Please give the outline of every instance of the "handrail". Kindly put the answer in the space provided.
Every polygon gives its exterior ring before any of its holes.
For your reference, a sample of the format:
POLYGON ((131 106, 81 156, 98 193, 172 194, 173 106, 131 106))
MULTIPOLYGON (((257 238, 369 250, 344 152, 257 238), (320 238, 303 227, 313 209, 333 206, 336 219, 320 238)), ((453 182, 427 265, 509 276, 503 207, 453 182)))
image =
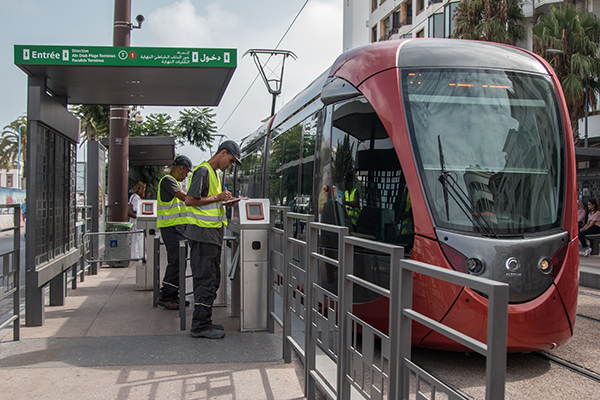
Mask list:
MULTIPOLYGON (((271 219, 271 235, 282 235, 283 248, 281 253, 274 248, 275 241, 271 241, 271 255, 283 258, 282 269, 276 269, 274 258, 270 260, 269 301, 278 290, 283 299, 283 320, 279 321, 283 328, 283 362, 291 362, 291 348, 295 349, 305 365, 305 396, 313 398, 317 386, 329 399, 346 399, 355 394, 372 398, 353 378, 352 368, 372 368, 371 373, 386 381, 388 398, 409 399, 409 379, 411 373, 416 374, 418 381, 424 379, 434 386, 435 391, 442 392, 451 400, 464 398, 461 394, 428 373, 410 360, 411 352, 412 320, 416 321, 486 357, 486 400, 503 399, 505 390, 507 317, 508 313, 508 284, 498 282, 406 259, 402 247, 348 235, 348 228, 311 221, 312 216, 278 209, 271 212, 284 211, 284 228, 282 233, 273 228, 274 218, 271 219), (488 336, 485 344, 424 315, 412 309, 412 280, 415 272, 451 283, 472 288, 488 296, 488 336), (359 286, 389 298, 389 323, 387 336, 353 314, 353 286, 359 286), (390 288, 381 287, 354 274, 356 247, 373 251, 390 258, 390 288), (320 285, 319 262, 338 270, 338 296, 320 285), (365 347, 376 337, 382 341, 382 350, 389 361, 387 371, 382 370, 365 355, 373 352, 365 347), (336 385, 315 366, 318 348, 337 365, 336 385), (292 310, 304 321, 305 342, 303 349, 291 335, 292 310), (307 234, 306 242, 294 236, 292 225, 294 219, 306 220, 307 234), (306 275, 304 279, 302 267, 292 264, 292 247, 296 254, 306 246, 306 275), (332 242, 327 246, 319 242, 324 231, 338 234, 337 249, 332 242), (358 350, 351 341, 358 327, 362 327, 362 349, 358 350), (303 303, 305 313, 304 317, 292 308, 292 300, 297 308, 303 303), (327 254, 327 250, 337 250, 338 261, 327 254), (283 285, 278 289, 279 278, 276 274, 282 274, 283 285)), ((271 319, 276 320, 271 303, 269 309, 271 319)))
MULTIPOLYGON (((410 332, 411 320, 415 320, 442 334, 479 353, 486 357, 486 400, 504 399, 506 368, 506 355, 508 316, 508 284, 437 267, 413 260, 401 260, 402 275, 400 309, 402 310, 400 323, 401 329, 401 334, 397 343, 400 350, 400 362, 410 361, 410 340, 403 335, 410 332), (412 305, 412 289, 413 273, 418 273, 459 285, 469 287, 488 295, 488 311, 487 344, 472 338, 427 317, 411 309, 412 305), (411 294, 410 298, 407 293, 411 294)), ((401 380, 404 386, 404 393, 408 396, 409 378, 409 371, 407 366, 401 373, 401 380)))
POLYGON ((21 220, 21 204, 1 204, 0 208, 13 209, 13 226, 1 230, 1 232, 13 231, 13 249, 0 255, 3 267, 0 272, 0 276, 3 284, 0 288, 0 300, 6 298, 12 294, 13 298, 13 308, 12 315, 0 325, 0 330, 13 323, 13 341, 20 341, 20 270, 21 266, 20 260, 21 238, 20 240, 21 230, 20 226, 21 220), (9 283, 12 276, 12 287, 9 283), (12 254, 12 263, 9 261, 12 254))

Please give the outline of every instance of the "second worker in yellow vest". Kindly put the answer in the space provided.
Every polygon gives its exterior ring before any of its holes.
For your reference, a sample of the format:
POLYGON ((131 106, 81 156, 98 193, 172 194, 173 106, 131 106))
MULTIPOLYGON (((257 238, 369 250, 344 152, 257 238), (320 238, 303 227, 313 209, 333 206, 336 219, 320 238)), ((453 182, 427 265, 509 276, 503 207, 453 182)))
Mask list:
POLYGON ((188 209, 188 226, 185 232, 185 236, 189 241, 194 293, 194 309, 190 332, 192 337, 218 339, 225 336, 223 325, 212 323, 212 307, 221 279, 220 269, 221 255, 221 248, 223 240, 223 228, 227 223, 223 202, 233 199, 232 194, 223 188, 217 170, 224 171, 240 160, 240 152, 239 147, 235 142, 227 140, 221 144, 214 156, 199 165, 193 172, 189 189, 184 201, 188 209))
POLYGON ((187 156, 182 155, 175 158, 171 171, 160 180, 157 193, 157 226, 160 230, 162 239, 165 244, 167 252, 168 263, 166 268, 162 286, 157 304, 168 309, 177 310, 179 306, 179 242, 186 239, 183 235, 188 223, 187 208, 184 203, 186 194, 182 189, 179 183, 186 178, 192 168, 191 160, 187 156))

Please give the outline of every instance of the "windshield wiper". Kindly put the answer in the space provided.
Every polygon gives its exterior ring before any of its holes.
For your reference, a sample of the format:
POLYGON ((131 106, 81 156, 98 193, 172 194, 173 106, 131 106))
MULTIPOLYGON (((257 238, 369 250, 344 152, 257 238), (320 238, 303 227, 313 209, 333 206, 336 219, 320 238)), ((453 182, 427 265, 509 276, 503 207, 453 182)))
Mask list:
POLYGON ((449 212, 448 193, 475 227, 479 229, 482 233, 488 237, 498 238, 498 236, 488 222, 476 208, 468 195, 460 186, 452 174, 445 171, 445 166, 441 141, 439 134, 438 137, 438 143, 441 168, 441 172, 438 179, 443 187, 447 219, 449 222, 449 212))

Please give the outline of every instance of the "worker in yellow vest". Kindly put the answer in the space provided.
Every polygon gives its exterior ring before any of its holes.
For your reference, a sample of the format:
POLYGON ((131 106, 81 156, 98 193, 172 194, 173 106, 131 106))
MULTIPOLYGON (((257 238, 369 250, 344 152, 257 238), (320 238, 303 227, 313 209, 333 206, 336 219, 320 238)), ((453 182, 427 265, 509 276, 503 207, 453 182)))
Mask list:
POLYGON ((188 192, 185 198, 185 203, 188 208, 188 225, 184 235, 189 240, 194 292, 194 309, 190 332, 192 337, 200 338, 219 339, 225 336, 223 325, 212 323, 212 307, 221 279, 220 269, 221 255, 221 248, 223 240, 223 228, 227 223, 223 202, 233 200, 232 194, 224 189, 219 176, 216 170, 224 171, 235 163, 240 163, 240 147, 234 142, 229 140, 224 142, 218 147, 217 152, 209 160, 202 163, 193 171, 188 192))
POLYGON ((165 244, 168 262, 165 273, 157 304, 168 309, 175 310, 179 308, 179 242, 186 239, 183 235, 188 223, 187 208, 185 204, 186 193, 181 187, 179 182, 183 181, 192 169, 192 162, 188 157, 181 155, 175 158, 170 172, 161 179, 158 185, 157 198, 157 226, 160 230, 162 239, 165 244))
POLYGON ((347 171, 344 176, 345 185, 344 202, 347 214, 354 229, 356 232, 356 224, 358 217, 360 213, 359 202, 359 193, 354 186, 354 175, 352 171, 347 171))

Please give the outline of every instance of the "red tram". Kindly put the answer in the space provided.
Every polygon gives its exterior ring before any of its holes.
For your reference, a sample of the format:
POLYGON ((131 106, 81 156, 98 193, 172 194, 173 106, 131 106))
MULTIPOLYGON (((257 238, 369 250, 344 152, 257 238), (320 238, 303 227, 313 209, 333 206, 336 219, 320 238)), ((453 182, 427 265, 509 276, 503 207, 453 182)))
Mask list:
MULTIPOLYGON (((492 43, 442 39, 410 39, 376 43, 343 53, 330 68, 243 142, 243 163, 229 179, 236 195, 270 198, 272 204, 291 206, 293 211, 314 214, 318 221, 348 226, 352 235, 404 246, 406 257, 445 268, 509 283, 508 350, 514 352, 552 349, 572 337, 576 311, 579 269, 576 214, 576 176, 574 150, 567 109, 560 85, 551 67, 539 56, 518 48, 492 43), (347 193, 358 200, 358 207, 349 207, 347 193)), ((487 298, 472 290, 419 275, 414 276, 414 309, 481 341, 486 342, 487 298)), ((354 313, 380 329, 387 325, 388 301, 368 292, 354 292, 354 313)), ((377 283, 389 286, 389 260, 365 251, 355 257, 356 272, 377 283)), ((462 346, 415 322, 413 326, 413 345, 460 351, 462 346)), ((336 272, 322 267, 321 282, 335 291, 336 272)), ((335 256, 335 241, 323 236, 320 250, 335 256)))

